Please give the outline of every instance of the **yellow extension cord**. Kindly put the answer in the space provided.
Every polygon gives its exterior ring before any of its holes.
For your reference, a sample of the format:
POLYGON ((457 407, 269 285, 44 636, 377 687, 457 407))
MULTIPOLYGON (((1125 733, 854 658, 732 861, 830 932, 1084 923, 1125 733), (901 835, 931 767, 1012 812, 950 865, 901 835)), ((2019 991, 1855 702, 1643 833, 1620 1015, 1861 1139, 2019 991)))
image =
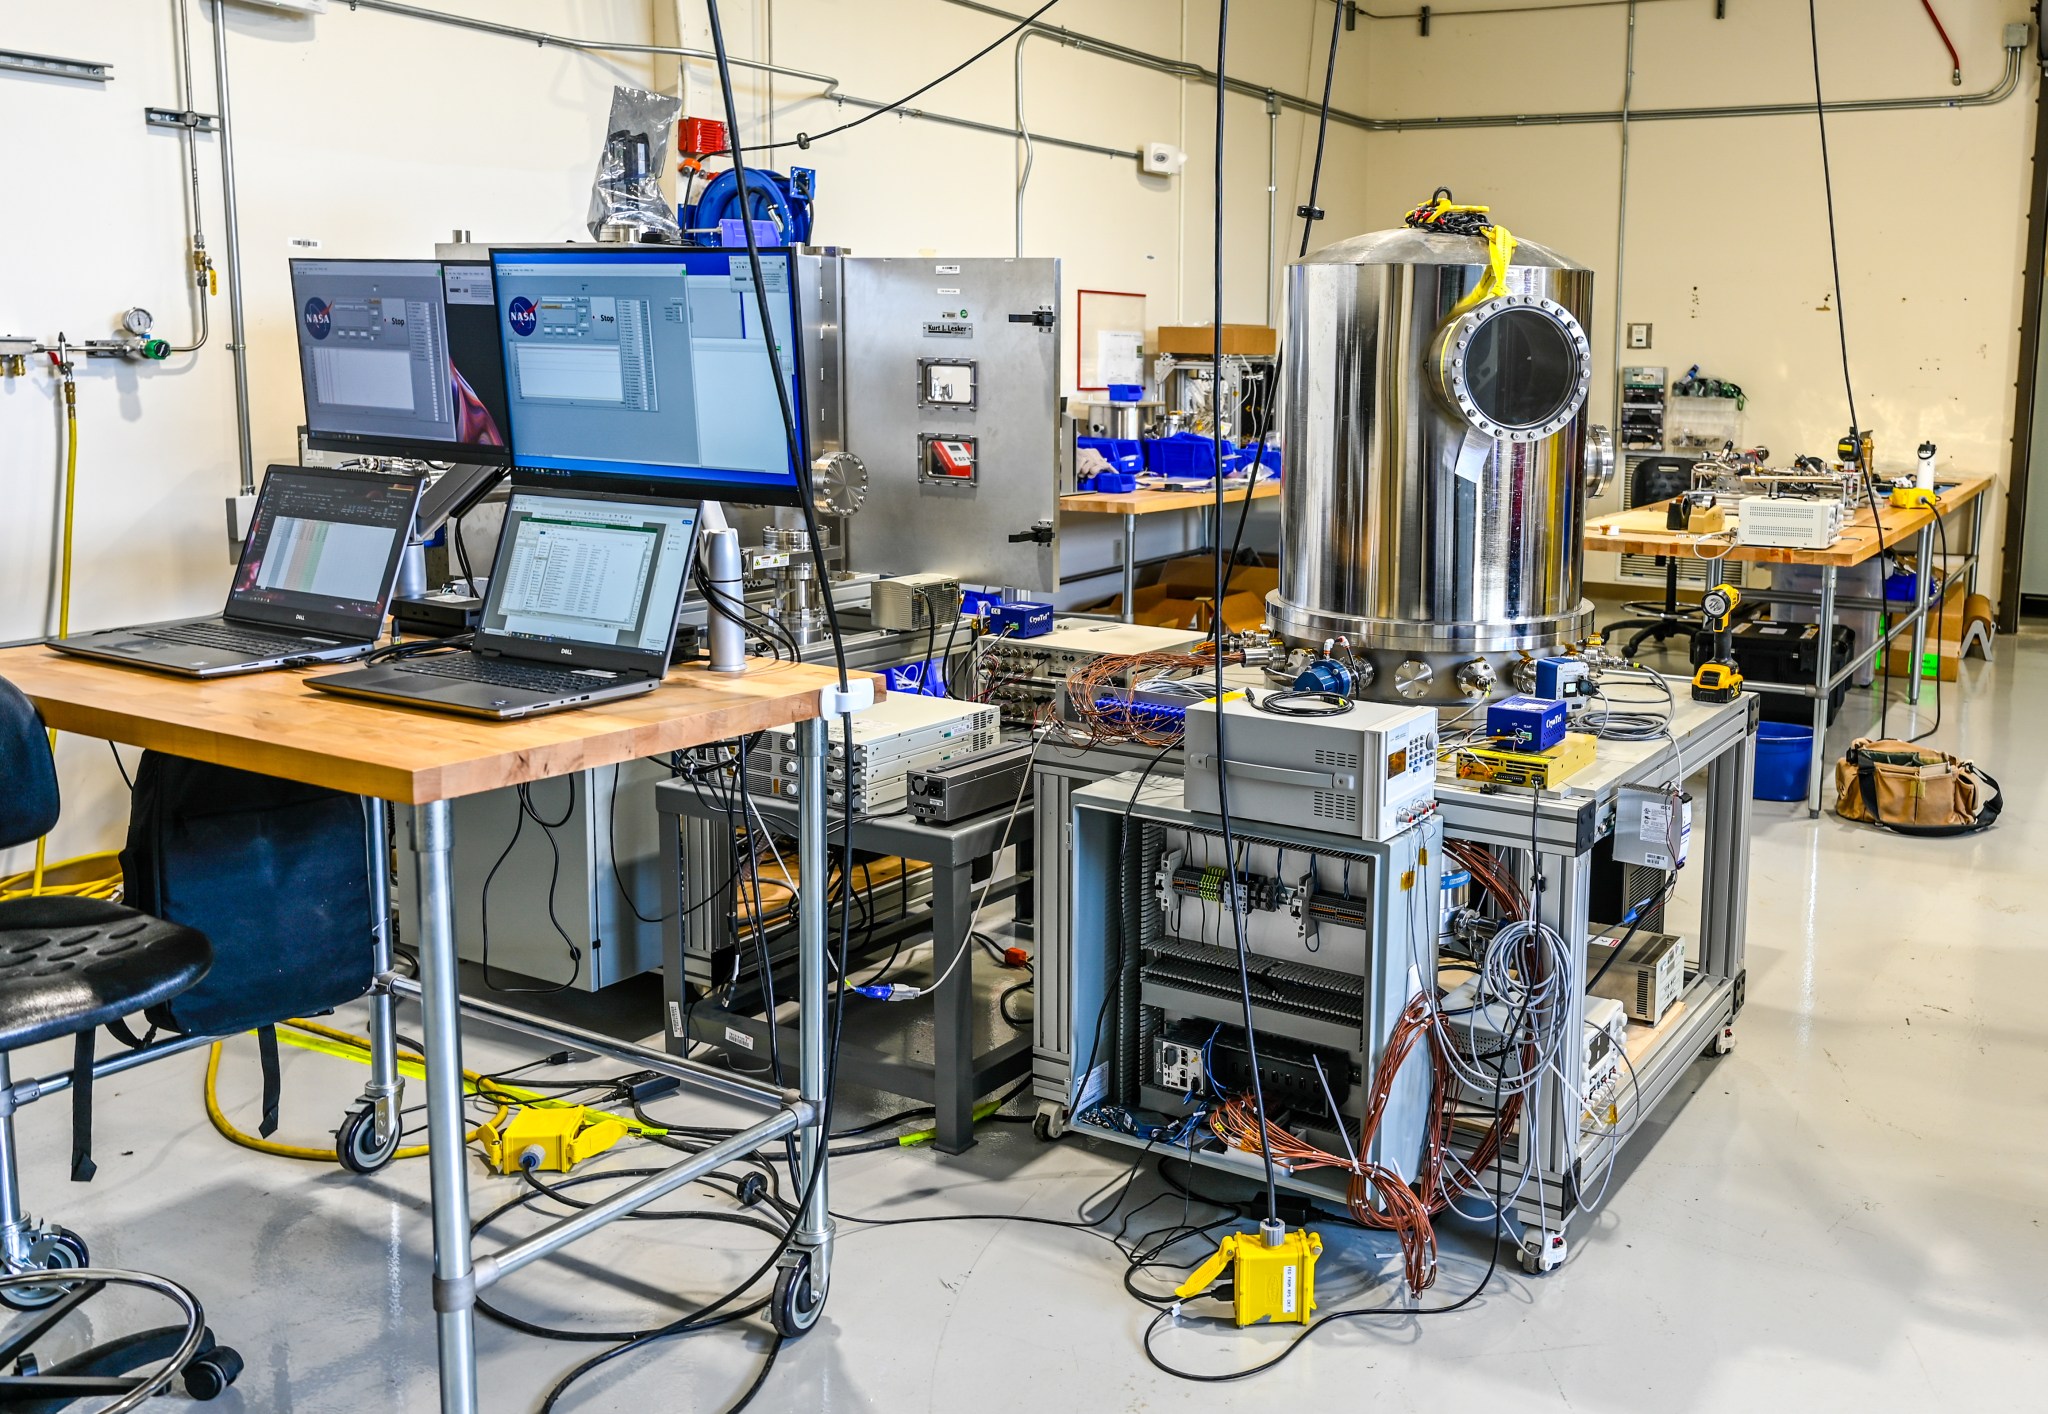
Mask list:
MULTIPOLYGON (((222 1110, 217 1097, 217 1079, 224 1043, 216 1042, 210 1046, 204 1082, 204 1097, 209 1121, 223 1137, 242 1147, 279 1157, 331 1163, 340 1162, 334 1146, 318 1147, 289 1144, 252 1135, 238 1129, 222 1110)), ((546 1108, 570 1108, 582 1110, 591 1117, 617 1120, 642 1137, 667 1135, 667 1130, 487 1079, 477 1072, 464 1069, 465 1093, 499 1101, 499 1111, 488 1123, 495 1125, 504 1119, 510 1102, 546 1108)), ((295 1046, 365 1064, 369 1061, 370 1039, 303 1019, 291 1019, 280 1024, 279 1039, 295 1046), (292 1030, 320 1039, 311 1040, 291 1035, 292 1030)), ((424 1079, 421 1062, 400 1057, 399 1074, 412 1079, 424 1079)), ((393 1159, 420 1157, 428 1153, 426 1144, 398 1148, 393 1159)), ((473 1142, 479 1131, 472 1129, 467 1136, 473 1142)))
MULTIPOLYGON (((117 851, 96 852, 49 864, 46 859, 47 836, 37 839, 32 870, 0 877, 0 901, 52 896, 112 899, 118 895, 121 883, 117 851), (61 882, 51 882, 51 875, 61 875, 61 882)), ((72 587, 73 535, 78 447, 75 385, 66 373, 63 388, 67 425, 65 479, 61 531, 58 636, 68 635, 72 587)), ((57 733, 51 730, 49 738, 53 751, 57 733)))

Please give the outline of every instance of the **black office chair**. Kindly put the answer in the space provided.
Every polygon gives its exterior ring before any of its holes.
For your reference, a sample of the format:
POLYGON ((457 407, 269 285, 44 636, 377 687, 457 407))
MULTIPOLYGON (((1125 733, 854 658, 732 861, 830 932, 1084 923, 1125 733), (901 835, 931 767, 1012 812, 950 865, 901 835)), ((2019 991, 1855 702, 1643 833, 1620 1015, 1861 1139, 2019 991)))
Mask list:
MULTIPOLYGON (((175 1283, 144 1274, 92 1267, 84 1241, 61 1227, 33 1225, 21 1212, 9 1057, 18 1048, 65 1037, 89 1037, 98 1027, 176 996, 206 975, 212 951, 204 935, 109 901, 70 897, 32 897, 0 902, 0 1305, 36 1314, 0 1339, 0 1403, 6 1409, 59 1409, 88 1396, 114 1397, 96 1414, 119 1414, 137 1407, 182 1374, 188 1394, 208 1400, 226 1389, 243 1367, 239 1354, 214 1342, 196 1298, 175 1283), (62 1319, 109 1285, 152 1290, 180 1307, 184 1324, 140 1332, 40 1368, 30 1347, 62 1319)), ((0 678, 0 849, 26 844, 47 833, 58 819, 60 802, 54 760, 45 728, 32 704, 11 684, 0 678)), ((73 1176, 91 1176, 81 1134, 74 1131, 73 1176)), ((90 1091, 89 1047, 80 1044, 75 1088, 90 1091)))
MULTIPOLYGON (((1635 659, 1646 639, 1658 641, 1675 636, 1691 637, 1698 625, 1700 606, 1681 603, 1678 596, 1679 558, 1659 555, 1656 562, 1665 569, 1665 593, 1662 601, 1630 601, 1621 606, 1631 617, 1607 625, 1601 634, 1611 644, 1620 632, 1635 630, 1623 651, 1625 657, 1635 659)), ((1692 460, 1675 457, 1649 457, 1638 463, 1631 475, 1631 507, 1642 507, 1670 499, 1691 489, 1692 460)))

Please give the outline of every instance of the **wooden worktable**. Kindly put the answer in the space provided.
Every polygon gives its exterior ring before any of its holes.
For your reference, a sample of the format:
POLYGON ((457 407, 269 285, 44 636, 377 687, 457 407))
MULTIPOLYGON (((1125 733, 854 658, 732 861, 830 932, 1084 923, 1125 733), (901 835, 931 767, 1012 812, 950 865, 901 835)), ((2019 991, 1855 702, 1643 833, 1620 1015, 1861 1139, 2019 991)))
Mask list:
MULTIPOLYGON (((1218 503, 1214 491, 1170 491, 1141 489, 1130 493, 1075 493, 1059 497, 1058 506, 1062 512, 1105 514, 1128 516, 1212 508, 1218 503)), ((1258 482, 1249 492, 1253 500, 1264 499, 1280 495, 1280 482, 1272 480, 1258 482)), ((1225 489, 1223 504, 1237 504, 1246 498, 1246 488, 1240 486, 1225 489)))
MULTIPOLYGON (((1882 526, 1884 547, 1898 549, 1932 522, 1938 511, 1917 507, 1900 510, 1880 501, 1882 520, 1874 526, 1868 505, 1861 506, 1833 546, 1818 550, 1732 545, 1730 534, 1701 535, 1665 529, 1666 502, 1611 513, 1588 520, 1584 548, 1595 551, 1683 557, 1697 553, 1707 559, 1725 558, 1746 563, 1854 567, 1879 554, 1878 524, 1882 526)), ((1991 476, 1962 476, 1940 493, 1939 515, 1947 515, 1969 504, 1996 483, 1991 476)))
POLYGON ((708 743, 819 715, 821 690, 838 680, 829 666, 760 661, 756 669, 737 676, 714 675, 700 667, 678 668, 651 694, 503 723, 313 692, 301 680, 335 665, 300 671, 270 671, 201 681, 63 655, 42 646, 0 650, 0 673, 36 703, 48 727, 406 804, 440 801, 708 743))

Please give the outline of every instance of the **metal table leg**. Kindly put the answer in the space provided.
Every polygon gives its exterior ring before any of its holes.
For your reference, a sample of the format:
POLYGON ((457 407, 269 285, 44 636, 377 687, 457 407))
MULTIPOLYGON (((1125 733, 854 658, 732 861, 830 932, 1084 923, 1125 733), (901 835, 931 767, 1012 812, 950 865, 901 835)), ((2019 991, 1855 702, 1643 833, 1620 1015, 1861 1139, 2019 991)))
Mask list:
MULTIPOLYGON (((394 995, 380 987, 369 994, 369 1079, 362 1094, 365 1105, 371 1110, 375 1153, 395 1150, 401 1125, 403 1081, 398 1069, 394 995)), ((372 941, 374 974, 381 979, 392 971, 389 829, 384 801, 366 797, 369 895, 373 919, 372 941)))
MULTIPOLYGON (((1817 694, 1814 700, 1813 733, 1810 756, 1808 802, 1810 818, 1817 818, 1820 814, 1822 794, 1822 765, 1825 755, 1825 743, 1835 667, 1832 650, 1832 632, 1836 619, 1837 569, 1832 565, 1823 565, 1820 574, 1820 601, 1818 611, 1820 627, 1815 678, 1817 694)), ((1888 691, 1888 685, 1881 681, 1880 691, 1888 691)))
POLYGON ((934 866, 932 903, 933 963, 946 977, 934 996, 934 1100, 936 1112, 936 1147, 940 1152, 957 1155, 973 1145, 973 1113, 974 1101, 972 1010, 974 943, 969 934, 972 911, 972 862, 948 868, 934 866))
POLYGON ((1703 894, 1700 947, 1700 970, 1714 975, 1740 978, 1744 967, 1755 739, 1753 722, 1742 740, 1715 758, 1708 768, 1708 812, 1704 865, 1706 882, 1703 894))
POLYGON ((1917 568, 1914 605, 1915 617, 1912 636, 1912 653, 1908 678, 1907 695, 1909 704, 1917 705, 1921 695, 1922 673, 1926 642, 1927 611, 1932 570, 1933 531, 1931 523, 1919 531, 1916 546, 1917 568))
POLYGON ((441 1409, 444 1414, 474 1414, 478 1408, 473 1315, 475 1292, 472 1268, 460 1025, 460 1000, 451 875, 452 811, 448 801, 413 806, 411 831, 418 893, 420 979, 427 1097, 430 1185, 434 1247, 434 1304, 437 1315, 441 1409))
MULTIPOLYGON (((827 1105, 828 992, 827 973, 828 874, 825 760, 829 722, 817 718, 798 725, 800 813, 798 823, 799 887, 798 919, 800 1040, 799 1091, 822 1114, 827 1105)), ((801 1263, 808 1263, 809 1310, 795 1313, 803 1324, 815 1319, 824 1302, 829 1281, 833 1224, 829 1211, 826 1134, 823 1121, 803 1127, 800 1139, 802 1182, 798 1191, 808 1191, 790 1252, 785 1258, 785 1276, 798 1277, 801 1263)))
POLYGON ((1986 497, 1980 496, 1971 502, 1971 529, 1967 552, 1969 559, 1967 593, 1973 595, 1977 592, 1977 580, 1984 502, 1986 497))
POLYGON ((1125 623, 1133 622, 1137 569, 1136 563, 1137 543, 1137 516, 1131 512, 1122 516, 1123 528, 1123 543, 1121 620, 1125 623))

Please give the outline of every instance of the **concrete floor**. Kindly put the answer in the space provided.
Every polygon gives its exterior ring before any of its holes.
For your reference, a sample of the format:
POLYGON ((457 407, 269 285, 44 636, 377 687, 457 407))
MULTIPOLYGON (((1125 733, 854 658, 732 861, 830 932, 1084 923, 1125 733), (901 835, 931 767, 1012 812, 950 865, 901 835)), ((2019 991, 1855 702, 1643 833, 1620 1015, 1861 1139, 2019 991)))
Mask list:
MULTIPOLYGON (((2048 822, 2039 704, 2048 698, 2048 633, 2038 628, 1998 644, 1998 664, 1969 663, 1936 740, 1986 763, 2013 791, 2001 825, 1973 840, 1918 842, 1759 801, 1750 914, 1748 1003, 1731 1056, 1698 1065, 1559 1273, 1533 1280, 1509 1264, 1458 1314, 1351 1321, 1322 1332, 1281 1368, 1243 1385, 1182 1384, 1148 1367, 1139 1342, 1150 1315, 1121 1291, 1122 1257, 1097 1235, 995 1219, 876 1229, 845 1223, 829 1307, 817 1332, 784 1350, 755 1407, 962 1411, 1267 1407, 1297 1399, 1359 1401, 1383 1411, 1450 1408, 1858 1411, 2039 1407, 2048 1356, 2048 1056, 2044 1056, 2048 905, 2033 890, 2048 822)), ((101 1263, 157 1271, 190 1283, 250 1369, 219 1410, 408 1412, 436 1407, 423 1161, 402 1162, 374 1178, 233 1149, 207 1126, 196 1055, 145 1068, 101 1087, 95 1184, 65 1182, 69 1114, 61 1101, 31 1106, 19 1119, 30 1205, 83 1232, 101 1263)), ((834 1207, 843 1214, 1028 1214, 1059 1219, 1126 1170, 1132 1153, 1075 1141, 1039 1145, 1022 1124, 989 1124, 972 1152, 951 1160, 921 1149, 860 1156, 834 1166, 834 1207)), ((731 1226, 623 1224, 511 1280, 500 1296, 521 1314, 599 1329, 650 1323, 721 1290, 754 1265, 769 1239, 731 1226)), ((753 1379, 769 1340, 753 1322, 639 1351, 576 1388, 566 1411, 721 1411, 753 1379)), ((593 1346, 538 1341, 481 1321, 483 1409, 522 1412, 593 1346)), ((1318 1293, 1324 1308, 1401 1303, 1392 1241, 1331 1228, 1318 1293)), ((321 1143, 362 1081, 360 1069, 326 1056, 288 1050, 284 1137, 321 1143)), ((1276 1351, 1286 1333, 1197 1324, 1164 1333, 1162 1353, 1192 1370, 1227 1372, 1276 1351)), ((1485 1271, 1484 1229, 1452 1230, 1431 1305, 1465 1294, 1485 1271)), ((243 1042, 225 1066, 222 1095, 241 1124, 254 1128, 254 1046, 243 1042)), ((468 1043, 471 1066, 505 1066, 539 1052, 479 1030, 468 1043)), ((645 993, 610 1008, 620 1034, 653 1029, 645 993)), ((49 1047, 16 1059, 16 1076, 63 1067, 69 1052, 49 1047)), ((478 1212, 516 1191, 472 1166, 478 1212)), ((668 1100, 663 1116, 717 1124, 713 1105, 668 1100)), ((1872 699, 1857 693, 1832 737, 1845 745, 1872 699)), ((1177 1196, 1147 1208, 1137 1228, 1181 1218, 1177 1196)), ((1165 1191, 1148 1166, 1121 1213, 1165 1191)), ((891 1101, 850 1095, 846 1109, 885 1113, 891 1101)))

